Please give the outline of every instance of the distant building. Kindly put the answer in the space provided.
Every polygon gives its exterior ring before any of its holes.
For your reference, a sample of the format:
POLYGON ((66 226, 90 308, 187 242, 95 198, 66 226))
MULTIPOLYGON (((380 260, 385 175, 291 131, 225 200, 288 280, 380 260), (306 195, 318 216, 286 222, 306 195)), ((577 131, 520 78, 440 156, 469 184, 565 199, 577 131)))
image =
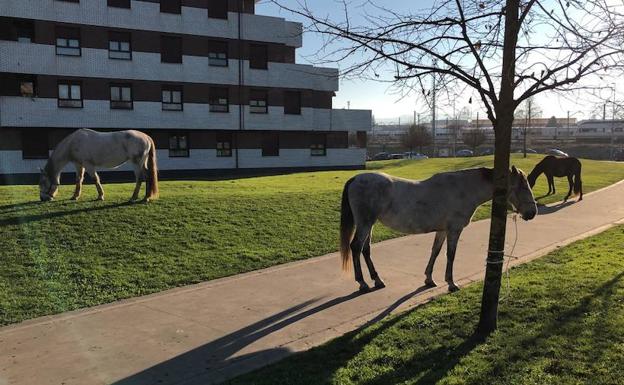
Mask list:
POLYGON ((371 129, 371 110, 332 110, 332 99, 338 89, 338 70, 295 64, 295 50, 302 46, 302 25, 279 18, 256 15, 254 0, 221 0, 199 1, 165 0, 1 0, 0 5, 0 182, 33 177, 59 141, 74 130, 85 127, 100 130, 138 129, 154 137, 158 151, 159 165, 163 176, 217 175, 260 170, 362 168, 365 163, 367 131, 371 129))

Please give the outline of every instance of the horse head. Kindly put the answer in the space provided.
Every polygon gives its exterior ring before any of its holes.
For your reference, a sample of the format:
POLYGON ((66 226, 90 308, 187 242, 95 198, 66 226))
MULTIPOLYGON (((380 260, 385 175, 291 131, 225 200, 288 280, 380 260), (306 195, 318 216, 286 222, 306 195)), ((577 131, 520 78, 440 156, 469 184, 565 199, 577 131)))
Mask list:
POLYGON ((58 191, 59 181, 54 179, 50 177, 46 170, 40 168, 40 176, 39 180, 40 194, 40 201, 48 201, 53 200, 58 191))
POLYGON ((523 171, 518 169, 514 166, 512 166, 510 177, 510 184, 508 201, 513 207, 515 212, 519 212, 524 220, 531 220, 537 215, 537 206, 530 186, 527 177, 523 171))

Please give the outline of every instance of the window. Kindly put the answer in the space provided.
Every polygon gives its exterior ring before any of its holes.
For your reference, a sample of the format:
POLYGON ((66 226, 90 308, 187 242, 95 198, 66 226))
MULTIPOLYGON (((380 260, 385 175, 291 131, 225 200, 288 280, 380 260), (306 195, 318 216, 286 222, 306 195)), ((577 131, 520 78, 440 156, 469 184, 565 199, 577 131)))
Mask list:
POLYGON ((131 0, 108 0, 108 5, 109 7, 126 8, 131 8, 131 0))
POLYGON ((133 109, 132 86, 129 84, 112 84, 110 87, 110 109, 133 109))
POLYGON ((166 13, 181 14, 181 0, 160 0, 160 12, 166 13))
POLYGON ((216 145, 217 157, 232 157, 232 132, 217 132, 216 145))
POLYGON ((23 129, 21 133, 22 149, 22 159, 46 159, 49 155, 49 142, 48 131, 44 129, 23 129))
POLYGON ((208 18, 228 19, 228 0, 208 0, 208 18))
POLYGON ((229 89, 226 87, 211 87, 209 93, 209 112, 229 112, 229 89))
POLYGON ((250 44, 250 56, 249 58, 250 68, 255 69, 268 69, 268 57, 267 46, 265 45, 254 44, 250 44))
POLYGON ((170 63, 182 63, 182 40, 180 37, 170 36, 161 36, 161 62, 170 63))
POLYGON ((261 90, 250 90, 250 99, 249 103, 250 109, 250 113, 260 113, 264 114, 268 113, 267 91, 261 90))
POLYGON ((34 25, 32 21, 19 21, 15 22, 15 26, 17 35, 17 41, 23 43, 32 43, 34 39, 34 25))
POLYGON ((114 32, 109 32, 109 59, 132 60, 131 41, 131 37, 130 33, 114 32))
POLYGON ((326 156, 326 134, 318 134, 314 133, 316 134, 311 134, 310 139, 310 156, 326 156))
POLYGON ((169 157, 189 157, 188 135, 180 133, 172 133, 169 137, 169 157))
POLYGON ((301 92, 297 91, 284 91, 284 114, 290 114, 301 115, 301 92))
POLYGON ((66 56, 81 56, 80 31, 78 28, 57 28, 56 33, 56 54, 66 56))
POLYGON ((177 86, 167 86, 162 88, 162 109, 168 111, 182 111, 183 109, 182 88, 177 86))
POLYGON ((70 2, 75 3, 79 3, 79 0, 57 0, 55 1, 70 2))
POLYGON ((245 13, 254 14, 255 12, 255 1, 253 0, 243 0, 242 3, 242 12, 245 13))
POLYGON ((19 91, 21 96, 26 97, 36 97, 36 77, 33 75, 25 75, 20 77, 19 82, 19 91))
POLYGON ((228 66, 228 43, 224 41, 211 41, 209 44, 209 55, 208 53, 209 61, 209 66, 228 66))
POLYGON ((268 132, 263 134, 262 141, 262 157, 269 156, 279 156, 279 134, 276 132, 268 132))
POLYGON ((75 108, 83 108, 83 102, 81 90, 81 86, 80 82, 75 82, 66 81, 58 83, 58 107, 75 108))

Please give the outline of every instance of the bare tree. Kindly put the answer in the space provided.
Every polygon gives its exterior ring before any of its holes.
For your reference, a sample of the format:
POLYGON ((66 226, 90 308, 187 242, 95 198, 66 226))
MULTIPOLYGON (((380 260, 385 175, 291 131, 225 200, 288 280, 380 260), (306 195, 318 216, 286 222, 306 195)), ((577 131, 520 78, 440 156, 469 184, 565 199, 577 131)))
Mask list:
POLYGON ((423 147, 428 146, 432 143, 432 137, 428 130, 424 126, 414 124, 409 126, 406 132, 402 138, 402 142, 404 146, 410 149, 412 153, 414 148, 418 147, 421 154, 423 151, 423 147))
MULTIPOLYGON (((426 95, 431 78, 437 89, 456 90, 469 89, 476 94, 495 130, 494 188, 487 263, 478 332, 488 334, 497 327, 497 314, 505 241, 511 131, 515 111, 519 104, 531 97, 544 92, 572 90, 588 86, 579 80, 600 74, 609 69, 619 68, 622 62, 623 10, 606 0, 436 0, 430 8, 406 14, 377 6, 368 1, 361 5, 342 0, 343 13, 327 15, 315 14, 304 2, 295 7, 281 6, 308 19, 308 30, 323 34, 326 39, 320 59, 325 62, 343 61, 343 76, 365 77, 390 82, 407 93, 416 90, 426 95), (355 9, 361 16, 351 17, 355 9)), ((286 0, 272 0, 278 3, 286 0)))
POLYGON ((486 142, 487 137, 485 131, 482 129, 471 129, 465 130, 462 134, 462 141, 468 146, 470 146, 475 154, 476 156, 476 151, 477 147, 486 142))

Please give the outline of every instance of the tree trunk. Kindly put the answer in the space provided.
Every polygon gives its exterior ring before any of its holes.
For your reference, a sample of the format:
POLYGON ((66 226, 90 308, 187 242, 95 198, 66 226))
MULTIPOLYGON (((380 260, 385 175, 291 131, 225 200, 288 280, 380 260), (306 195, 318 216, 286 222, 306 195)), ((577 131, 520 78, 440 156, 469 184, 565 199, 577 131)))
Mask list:
POLYGON ((480 318, 477 332, 482 335, 488 335, 497 328, 497 313, 502 274, 506 230, 507 208, 507 196, 509 173, 509 162, 511 139, 511 131, 516 104, 513 97, 514 91, 516 48, 519 29, 519 0, 507 0, 505 8, 505 33, 503 47, 501 86, 498 101, 495 105, 496 118, 492 119, 495 132, 494 184, 489 243, 480 318))

